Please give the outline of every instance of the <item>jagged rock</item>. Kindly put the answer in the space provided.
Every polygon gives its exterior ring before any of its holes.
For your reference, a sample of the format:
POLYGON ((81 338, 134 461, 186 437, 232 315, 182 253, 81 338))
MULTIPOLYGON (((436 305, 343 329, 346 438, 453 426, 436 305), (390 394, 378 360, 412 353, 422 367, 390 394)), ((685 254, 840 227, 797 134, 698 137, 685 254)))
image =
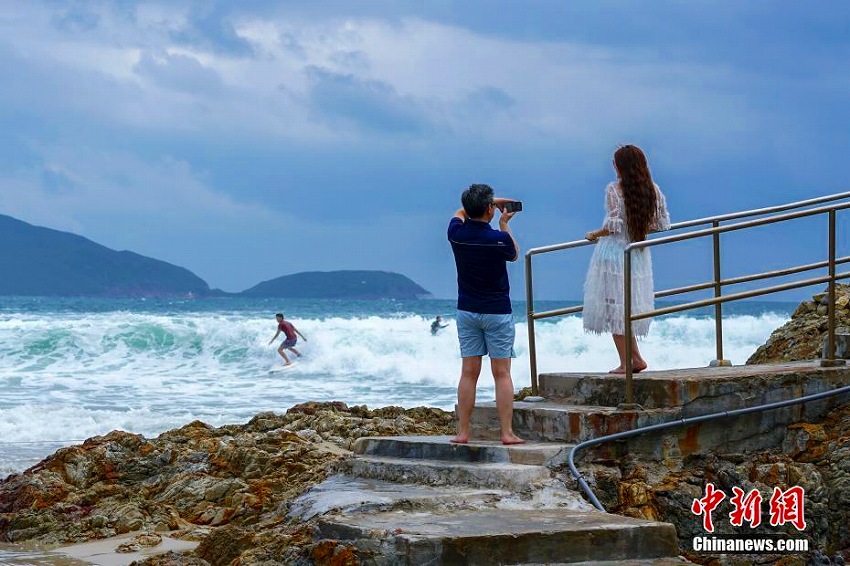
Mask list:
POLYGON ((179 553, 172 551, 166 553, 150 556, 143 560, 131 562, 130 566, 211 566, 210 563, 202 559, 191 552, 179 553))
POLYGON ((143 533, 136 536, 128 542, 121 544, 116 547, 116 552, 125 553, 137 552, 145 548, 149 548, 157 546, 162 542, 162 538, 160 535, 153 533, 143 533))
MULTIPOLYGON (((312 542, 309 525, 283 525, 288 501, 322 480, 350 455, 349 446, 359 436, 448 434, 454 432, 454 414, 437 409, 389 407, 378 409, 334 403, 302 403, 282 415, 269 412, 258 414, 246 424, 215 427, 196 421, 152 439, 118 430, 60 450, 28 470, 0 481, 0 542, 74 543, 140 530, 150 533, 179 530, 179 537, 202 541, 190 564, 227 564, 238 558, 243 565, 255 561, 309 562, 311 554, 343 565, 347 561, 345 550, 308 549, 312 542)), ((180 562, 182 554, 147 563, 164 564, 180 562)))
MULTIPOLYGON (((168 536, 201 542, 195 551, 182 554, 169 553, 144 559, 145 566, 214 566, 230 564, 354 565, 363 551, 336 540, 314 541, 312 522, 292 523, 285 519, 289 501, 344 462, 349 444, 357 437, 382 434, 447 434, 454 431, 453 415, 436 409, 388 407, 374 410, 337 403, 305 403, 283 414, 260 413, 246 424, 215 428, 196 421, 152 439, 117 431, 62 450, 27 471, 0 482, 0 541, 75 542, 142 529, 149 533, 171 529, 168 536)), ((691 503, 702 496, 706 480, 729 493, 734 486, 768 495, 775 486, 801 485, 806 491, 806 515, 811 546, 829 557, 850 549, 850 404, 833 410, 822 422, 790 425, 780 446, 764 454, 713 454, 646 462, 632 455, 617 461, 582 461, 584 474, 610 512, 674 523, 683 549, 689 548, 691 537, 703 534, 701 522, 691 511, 691 503)), ((700 563, 749 564, 752 557, 702 555, 690 557, 700 563)), ((727 500, 715 515, 720 532, 752 532, 747 528, 735 531, 723 517, 730 511, 727 500)), ((782 564, 804 564, 812 555, 786 559, 782 564)), ((778 529, 764 525, 757 532, 776 534, 778 529)))
MULTIPOLYGON (((827 312, 828 298, 826 292, 813 295, 812 301, 804 301, 797 308, 788 322, 772 332, 766 343, 758 348, 754 354, 745 362, 748 364, 756 364, 775 363, 816 359, 820 358, 828 326, 827 312)), ((836 332, 847 333, 850 328, 850 284, 836 284, 836 332)))

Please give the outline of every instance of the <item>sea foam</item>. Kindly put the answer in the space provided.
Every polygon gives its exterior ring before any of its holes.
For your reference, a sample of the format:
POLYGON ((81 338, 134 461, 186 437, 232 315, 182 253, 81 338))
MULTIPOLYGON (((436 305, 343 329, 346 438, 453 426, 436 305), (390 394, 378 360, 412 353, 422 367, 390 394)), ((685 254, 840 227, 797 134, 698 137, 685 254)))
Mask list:
MULTIPOLYGON (((70 442, 120 429, 152 436, 197 418, 213 425, 245 421, 259 411, 281 411, 306 400, 340 400, 350 404, 419 406, 428 405, 452 410, 461 361, 453 320, 448 317, 449 326, 433 337, 429 332, 430 318, 420 315, 340 317, 332 316, 293 320, 306 339, 297 346, 304 355, 288 372, 269 372, 282 361, 268 342, 276 329, 268 317, 250 313, 108 313, 16 314, 0 320, 0 472, 20 469, 40 453, 33 445, 10 444, 28 442, 70 442)), ((578 316, 537 322, 536 327, 539 372, 606 371, 618 364, 611 336, 584 334, 578 316)), ((704 366, 715 357, 714 319, 673 316, 654 321, 648 337, 640 342, 642 353, 654 370, 704 366)), ((740 365, 788 317, 783 312, 736 316, 724 318, 725 357, 740 365)), ((518 322, 513 376, 515 388, 530 385, 527 323, 518 322)), ((490 400, 494 394, 487 364, 479 381, 479 399, 490 400)))

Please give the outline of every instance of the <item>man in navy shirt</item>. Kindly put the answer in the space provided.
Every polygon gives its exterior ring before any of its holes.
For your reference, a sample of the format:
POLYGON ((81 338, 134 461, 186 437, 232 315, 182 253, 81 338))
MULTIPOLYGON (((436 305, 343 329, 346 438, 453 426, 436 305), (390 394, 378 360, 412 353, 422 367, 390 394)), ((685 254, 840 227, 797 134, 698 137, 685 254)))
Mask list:
POLYGON ((493 189, 487 185, 473 184, 463 193, 461 199, 463 208, 456 212, 448 227, 448 238, 451 244, 457 269, 458 297, 456 322, 462 359, 462 369, 458 390, 458 433, 450 442, 466 444, 469 440, 471 415, 475 404, 476 388, 482 365, 482 356, 490 356, 503 444, 517 444, 525 442, 512 432, 513 398, 514 394, 511 376, 511 359, 516 356, 513 349, 515 334, 509 292, 509 284, 506 262, 514 262, 519 256, 519 248, 508 225, 515 212, 504 212, 504 205, 512 199, 494 198, 493 189), (489 226, 497 208, 500 212, 499 231, 489 226))

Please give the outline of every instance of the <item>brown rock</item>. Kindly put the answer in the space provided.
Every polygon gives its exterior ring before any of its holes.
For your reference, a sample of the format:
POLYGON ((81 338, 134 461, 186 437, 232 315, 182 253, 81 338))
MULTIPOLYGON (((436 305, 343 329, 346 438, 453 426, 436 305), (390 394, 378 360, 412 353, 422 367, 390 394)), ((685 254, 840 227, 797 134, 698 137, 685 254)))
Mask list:
MULTIPOLYGON (((826 293, 819 293, 813 297, 814 303, 806 302, 800 304, 791 319, 783 326, 773 331, 765 344, 759 347, 746 363, 755 364, 776 363, 817 359, 820 357, 828 326, 827 319, 826 293)), ((843 284, 836 284, 836 305, 850 306, 850 286, 843 284)), ((836 308, 836 327, 850 328, 850 310, 843 308, 836 308)))
POLYGON ((253 545, 254 535, 250 531, 232 526, 226 526, 215 530, 208 537, 202 541, 195 551, 196 555, 205 560, 214 566, 228 565, 242 553, 253 545))
POLYGON ((783 443, 783 451, 790 456, 795 459, 806 462, 816 461, 822 459, 826 451, 826 445, 825 441, 827 437, 822 424, 799 423, 790 426, 783 443))
POLYGON ((313 545, 309 553, 310 557, 317 566, 359 566, 360 562, 357 556, 356 551, 353 547, 334 540, 323 540, 313 545))
POLYGON ((151 556, 141 561, 134 561, 129 566, 210 566, 210 563, 198 557, 193 553, 189 552, 183 553, 178 553, 171 551, 165 553, 151 556))
MULTIPOLYGON (((283 414, 260 413, 244 425, 228 425, 217 428, 196 421, 152 439, 119 431, 90 439, 82 444, 61 449, 29 470, 0 481, 0 541, 35 541, 45 543, 72 543, 143 529, 149 532, 179 530, 182 537, 200 539, 204 542, 188 564, 229 564, 232 560, 287 563, 309 560, 313 531, 303 526, 280 526, 287 502, 324 478, 351 453, 346 449, 356 437, 383 434, 448 434, 454 431, 454 415, 438 409, 389 407, 374 410, 337 403, 305 403, 283 414)), ((350 564, 351 551, 340 546, 330 554, 316 550, 330 564, 350 564)), ((174 555, 154 564, 181 560, 184 555, 174 555)))
POLYGON ((137 552, 145 548, 155 547, 162 542, 162 538, 160 535, 153 533, 143 533, 136 536, 131 540, 116 547, 116 552, 125 553, 137 552))
POLYGON ((792 319, 801 317, 814 311, 815 307, 814 303, 807 301, 805 301, 800 304, 792 315, 792 319))

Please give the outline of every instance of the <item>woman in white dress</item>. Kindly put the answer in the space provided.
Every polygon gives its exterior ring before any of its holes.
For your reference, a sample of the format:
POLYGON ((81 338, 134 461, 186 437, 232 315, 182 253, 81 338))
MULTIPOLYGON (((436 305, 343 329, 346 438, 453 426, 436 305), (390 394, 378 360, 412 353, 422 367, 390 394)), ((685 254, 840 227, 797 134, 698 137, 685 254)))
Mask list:
MULTIPOLYGON (((624 304, 624 247, 630 243, 644 240, 648 232, 669 229, 670 223, 664 195, 652 180, 645 155, 636 145, 625 145, 614 153, 614 165, 618 180, 606 186, 606 215, 601 228, 586 234, 587 240, 598 241, 591 259, 584 288, 583 325, 586 332, 611 333, 620 359, 620 365, 609 373, 625 373, 624 304)), ((649 248, 632 251, 632 314, 651 311, 654 307, 654 289, 651 256, 649 248)), ((647 363, 641 356, 636 340, 632 337, 632 365, 634 373, 646 369, 647 363)), ((650 318, 633 322, 633 336, 645 336, 649 330, 650 318)))

